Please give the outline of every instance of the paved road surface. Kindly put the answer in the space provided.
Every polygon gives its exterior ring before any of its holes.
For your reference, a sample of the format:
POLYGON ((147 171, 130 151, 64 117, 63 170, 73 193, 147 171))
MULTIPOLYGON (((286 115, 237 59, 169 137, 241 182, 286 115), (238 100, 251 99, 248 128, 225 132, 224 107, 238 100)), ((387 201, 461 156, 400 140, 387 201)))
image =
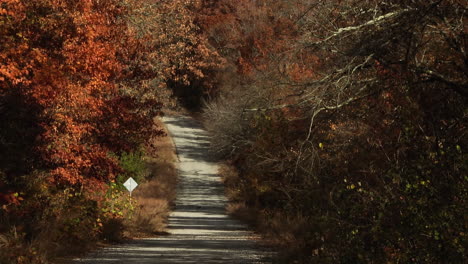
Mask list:
POLYGON ((218 166, 209 156, 207 135, 197 122, 187 117, 165 117, 164 121, 175 143, 179 159, 179 175, 180 179, 176 207, 169 219, 169 235, 164 237, 145 239, 138 239, 123 245, 104 249, 91 253, 88 257, 77 260, 76 263, 95 264, 141 264, 158 263, 163 264, 176 263, 180 264, 193 263, 204 264, 239 263, 270 263, 268 255, 252 240, 253 234, 247 231, 243 224, 227 216, 225 212, 225 199, 222 185, 217 174, 218 166))

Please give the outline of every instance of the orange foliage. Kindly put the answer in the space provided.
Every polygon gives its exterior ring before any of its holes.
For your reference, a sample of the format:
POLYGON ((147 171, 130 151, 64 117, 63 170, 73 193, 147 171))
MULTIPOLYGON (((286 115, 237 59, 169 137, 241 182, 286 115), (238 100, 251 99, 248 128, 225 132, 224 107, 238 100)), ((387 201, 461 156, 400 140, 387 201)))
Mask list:
POLYGON ((21 93, 33 108, 41 109, 38 122, 43 132, 37 137, 35 149, 41 158, 44 167, 50 171, 51 181, 57 184, 85 184, 96 179, 100 182, 105 182, 113 178, 119 170, 116 160, 108 155, 110 151, 116 152, 135 148, 138 140, 143 140, 153 129, 151 119, 155 112, 150 115, 138 113, 136 109, 147 108, 157 108, 158 104, 153 101, 153 105, 142 105, 133 98, 120 94, 118 88, 124 75, 125 62, 132 59, 124 55, 130 50, 125 42, 134 40, 125 20, 121 19, 129 10, 118 1, 110 0, 91 1, 83 0, 72 3, 60 0, 34 0, 30 1, 10 0, 2 0, 0 12, 0 50, 0 96, 13 91, 21 93), (116 115, 111 122, 107 122, 108 115, 116 115))

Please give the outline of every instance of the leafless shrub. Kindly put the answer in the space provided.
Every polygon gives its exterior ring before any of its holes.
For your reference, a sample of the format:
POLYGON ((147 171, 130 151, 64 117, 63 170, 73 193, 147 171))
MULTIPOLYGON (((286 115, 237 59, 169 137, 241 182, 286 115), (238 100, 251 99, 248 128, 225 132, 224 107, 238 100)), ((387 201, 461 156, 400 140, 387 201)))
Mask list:
POLYGON ((260 107, 268 105, 267 95, 263 94, 257 90, 240 90, 236 89, 222 94, 216 99, 206 104, 204 111, 205 128, 211 133, 211 147, 214 153, 222 157, 228 157, 233 155, 237 151, 252 145, 252 132, 249 128, 250 116, 244 110, 254 107, 260 107))

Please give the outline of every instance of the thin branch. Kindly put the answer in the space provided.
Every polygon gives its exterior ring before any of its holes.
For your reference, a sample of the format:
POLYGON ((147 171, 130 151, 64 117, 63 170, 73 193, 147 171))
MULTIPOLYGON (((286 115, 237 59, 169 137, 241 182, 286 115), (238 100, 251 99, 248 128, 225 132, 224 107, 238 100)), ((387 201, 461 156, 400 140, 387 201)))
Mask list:
POLYGON ((435 80, 439 81, 447 85, 448 87, 456 92, 466 98, 468 98, 468 83, 458 83, 455 81, 450 79, 450 78, 443 75, 434 71, 428 69, 424 69, 419 71, 430 76, 435 80))
POLYGON ((413 11, 415 10, 413 9, 404 9, 402 10, 396 11, 388 13, 366 22, 360 25, 355 26, 351 26, 339 29, 332 34, 326 38, 317 42, 310 44, 310 46, 316 46, 328 41, 341 35, 344 33, 349 32, 354 32, 359 30, 365 27, 378 25, 390 19, 408 12, 413 11))

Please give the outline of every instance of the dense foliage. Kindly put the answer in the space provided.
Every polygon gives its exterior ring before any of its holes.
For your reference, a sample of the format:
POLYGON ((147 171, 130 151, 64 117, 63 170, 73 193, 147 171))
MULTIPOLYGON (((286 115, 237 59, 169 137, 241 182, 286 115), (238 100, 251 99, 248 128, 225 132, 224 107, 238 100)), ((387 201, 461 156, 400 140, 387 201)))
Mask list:
POLYGON ((46 252, 53 255, 51 248, 41 249, 37 247, 67 247, 69 242, 92 240, 103 233, 103 221, 121 217, 110 203, 114 198, 108 195, 115 179, 120 184, 126 176, 138 177, 144 166, 141 162, 141 148, 150 138, 162 134, 152 120, 160 113, 161 102, 167 101, 166 87, 179 88, 181 83, 187 87, 194 81, 203 82, 204 72, 219 62, 202 37, 196 34, 195 17, 190 11, 195 1, 95 0, 0 0, 0 253, 0 263, 31 263, 45 259, 40 253, 46 252), (41 242, 41 237, 47 236, 49 242, 41 242))
POLYGON ((213 43, 227 60, 232 71, 223 75, 226 80, 221 87, 218 99, 208 104, 205 114, 207 127, 212 133, 212 149, 221 156, 230 159, 241 174, 232 187, 237 199, 258 210, 259 217, 270 233, 282 235, 274 216, 278 215, 288 226, 290 236, 280 241, 293 252, 292 258, 305 263, 432 263, 461 263, 466 260, 467 146, 467 55, 466 6, 463 1, 366 1, 358 0, 336 1, 226 1, 207 2, 205 30, 211 34, 213 43))

